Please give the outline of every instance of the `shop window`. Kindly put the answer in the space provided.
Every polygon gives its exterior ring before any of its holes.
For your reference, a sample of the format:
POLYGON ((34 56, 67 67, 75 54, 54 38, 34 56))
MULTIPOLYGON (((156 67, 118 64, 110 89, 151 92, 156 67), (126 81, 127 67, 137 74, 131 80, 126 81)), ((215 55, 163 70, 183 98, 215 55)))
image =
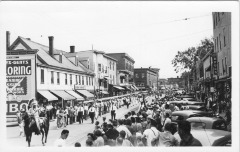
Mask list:
POLYGON ((57 72, 57 83, 59 86, 60 82, 60 74, 61 73, 57 72))
POLYGON ((41 83, 44 84, 44 69, 41 69, 41 83))
POLYGON ((55 72, 51 71, 51 84, 54 84, 54 73, 55 72))
POLYGON ((67 74, 65 74, 65 85, 67 85, 67 74))

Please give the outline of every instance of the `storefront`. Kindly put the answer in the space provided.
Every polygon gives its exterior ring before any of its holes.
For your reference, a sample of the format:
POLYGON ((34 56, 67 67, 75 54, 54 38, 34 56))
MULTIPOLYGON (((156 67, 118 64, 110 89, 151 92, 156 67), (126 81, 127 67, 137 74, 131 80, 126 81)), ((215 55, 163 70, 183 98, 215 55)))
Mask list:
POLYGON ((69 94, 63 90, 51 90, 51 94, 52 92, 55 96, 59 97, 58 98, 57 106, 64 108, 64 107, 73 105, 73 103, 76 98, 69 94))

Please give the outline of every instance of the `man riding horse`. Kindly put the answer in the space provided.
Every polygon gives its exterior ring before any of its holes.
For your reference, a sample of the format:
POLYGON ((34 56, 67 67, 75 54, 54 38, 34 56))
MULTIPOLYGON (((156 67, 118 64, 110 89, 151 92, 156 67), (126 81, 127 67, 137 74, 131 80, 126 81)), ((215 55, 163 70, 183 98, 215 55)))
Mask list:
POLYGON ((28 111, 28 112, 31 117, 32 115, 35 121, 37 126, 37 130, 36 133, 37 135, 41 134, 40 129, 40 119, 39 115, 44 109, 43 107, 39 107, 38 102, 37 100, 33 99, 32 99, 29 104, 29 108, 30 107, 28 111))

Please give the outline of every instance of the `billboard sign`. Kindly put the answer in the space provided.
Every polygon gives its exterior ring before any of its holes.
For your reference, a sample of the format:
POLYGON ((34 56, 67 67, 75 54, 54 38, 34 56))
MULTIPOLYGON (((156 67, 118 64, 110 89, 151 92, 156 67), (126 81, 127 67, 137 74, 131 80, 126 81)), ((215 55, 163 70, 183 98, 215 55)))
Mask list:
POLYGON ((216 53, 212 55, 213 63, 213 71, 214 75, 217 75, 218 74, 217 63, 217 54, 216 53))
POLYGON ((35 66, 36 60, 36 51, 31 51, 33 52, 29 54, 22 50, 18 50, 14 51, 7 51, 6 68, 6 103, 7 109, 6 113, 7 117, 10 116, 15 116, 17 111, 21 109, 24 105, 27 107, 28 101, 33 98, 35 97, 36 89, 35 82, 36 82, 35 78, 36 64, 35 66), (10 53, 8 52, 13 52, 15 53, 10 53))

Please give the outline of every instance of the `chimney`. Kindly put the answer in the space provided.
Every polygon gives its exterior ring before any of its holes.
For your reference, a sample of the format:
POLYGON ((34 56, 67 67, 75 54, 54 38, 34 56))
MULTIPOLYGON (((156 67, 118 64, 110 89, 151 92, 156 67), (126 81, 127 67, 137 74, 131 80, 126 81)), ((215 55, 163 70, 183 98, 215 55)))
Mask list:
POLYGON ((53 57, 54 53, 54 44, 53 43, 54 37, 52 36, 47 37, 49 38, 49 55, 53 57))
POLYGON ((59 63, 62 63, 62 54, 63 56, 62 51, 59 56, 59 63))
POLYGON ((26 38, 28 40, 32 40, 30 38, 26 38))
POLYGON ((75 46, 70 46, 70 53, 75 53, 75 46))
POLYGON ((8 31, 6 31, 6 51, 8 51, 10 46, 10 32, 8 31))

